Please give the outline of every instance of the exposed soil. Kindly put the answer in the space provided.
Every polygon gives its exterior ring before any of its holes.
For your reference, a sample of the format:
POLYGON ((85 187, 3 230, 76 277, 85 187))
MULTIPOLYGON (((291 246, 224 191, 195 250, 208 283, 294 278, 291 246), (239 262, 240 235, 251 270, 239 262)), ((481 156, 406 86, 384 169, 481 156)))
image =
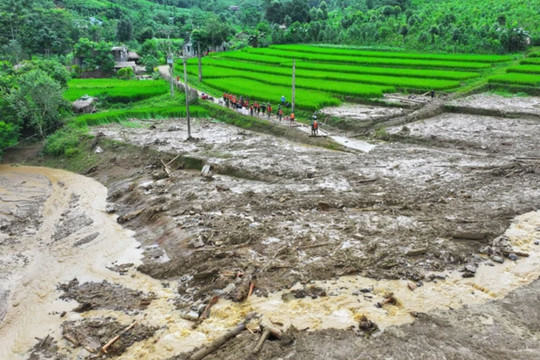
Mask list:
MULTIPOLYGON (((500 269, 526 255, 502 236, 516 216, 537 210, 540 203, 539 121, 529 117, 502 118, 468 114, 445 113, 424 120, 387 128, 389 142, 373 141, 369 152, 334 151, 229 126, 215 121, 196 120, 192 126, 193 140, 187 140, 184 119, 143 122, 129 128, 112 125, 93 128, 99 139, 98 165, 89 168, 88 174, 108 187, 109 212, 115 211, 122 225, 134 231, 144 257, 137 270, 126 261, 106 264, 116 280, 106 281, 107 277, 84 282, 65 278, 57 296, 78 301, 79 307, 70 307, 90 317, 83 320, 70 313, 63 325, 64 332, 84 333, 95 346, 102 345, 141 314, 155 317, 158 308, 173 312, 175 320, 163 317, 163 329, 154 322, 135 327, 132 334, 121 338, 112 354, 129 357, 146 350, 147 358, 161 359, 175 354, 168 344, 178 341, 179 323, 198 320, 213 297, 242 303, 252 290, 257 299, 282 291, 282 301, 322 301, 329 305, 345 292, 372 309, 379 303, 382 317, 400 309, 400 298, 385 307, 392 295, 375 289, 334 287, 327 285, 348 274, 376 280, 401 280, 391 286, 432 289, 453 271, 459 278, 475 277, 493 265, 500 269), (147 338, 162 345, 153 354, 148 345, 133 344, 147 338)), ((424 315, 421 304, 413 324, 394 326, 383 322, 372 337, 359 327, 349 330, 302 331, 291 327, 281 340, 269 339, 255 359, 287 359, 424 358, 428 359, 463 358, 531 359, 537 357, 539 286, 538 280, 497 301, 478 303, 503 296, 505 292, 489 295, 491 289, 478 290, 472 306, 460 308, 470 300, 462 299, 458 310, 431 310, 424 315)), ((15 196, 10 201, 1 191, 0 238, 7 262, 0 263, 15 272, 18 256, 11 252, 20 232, 30 237, 41 227, 43 205, 51 190, 15 196)), ((73 250, 98 245, 102 234, 95 216, 86 212, 76 194, 65 194, 66 207, 60 210, 47 242, 67 242, 73 250)), ((184 340, 191 339, 190 350, 216 337, 214 330, 231 328, 250 309, 264 308, 264 299, 245 308, 216 304, 215 318, 225 318, 229 310, 230 322, 201 324, 201 331, 211 335, 203 339, 196 333, 185 333, 184 340)), ((206 359, 246 359, 259 337, 246 331, 206 359)), ((51 353, 65 354, 59 337, 36 344, 32 359, 46 358, 51 353)), ((453 105, 487 103, 493 98, 485 96, 463 99, 453 105)), ((46 178, 32 177, 34 187, 51 188, 46 178)), ((0 181, 12 187, 25 186, 21 181, 0 176, 0 181)), ((518 274, 536 274, 536 262, 531 262, 518 274)), ((540 230, 532 228, 529 243, 540 240, 540 230)), ((0 295, 8 299, 11 289, 0 289, 0 295)), ((176 353, 179 360, 189 355, 176 353)))

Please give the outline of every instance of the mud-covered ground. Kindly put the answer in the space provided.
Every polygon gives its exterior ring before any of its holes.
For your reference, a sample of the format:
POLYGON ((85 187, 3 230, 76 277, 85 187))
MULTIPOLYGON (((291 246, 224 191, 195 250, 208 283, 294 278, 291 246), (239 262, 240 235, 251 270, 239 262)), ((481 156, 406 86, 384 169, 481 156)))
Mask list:
POLYGON ((299 281, 330 278, 348 274, 357 274, 377 278, 407 278, 417 281, 423 279, 427 272, 454 269, 477 260, 472 255, 505 230, 513 216, 536 209, 539 200, 537 146, 540 124, 534 120, 505 119, 466 115, 446 114, 435 118, 387 131, 398 134, 395 142, 381 143, 369 153, 344 153, 309 147, 211 122, 201 121, 195 125, 195 141, 184 141, 183 122, 169 121, 153 125, 143 123, 140 128, 119 130, 115 125, 94 129, 111 138, 169 153, 162 156, 166 163, 179 154, 194 157, 213 167, 215 174, 211 179, 189 169, 172 169, 173 179, 152 180, 155 176, 166 177, 158 161, 129 181, 108 184, 121 215, 143 211, 126 224, 137 231, 139 241, 146 245, 158 243, 160 247, 149 252, 140 270, 158 278, 183 278, 178 290, 188 300, 198 299, 230 284, 232 274, 242 273, 245 278, 256 276, 258 293, 289 287, 299 281))
MULTIPOLYGON (((252 285, 254 294, 261 296, 314 280, 329 280, 346 275, 358 275, 375 279, 405 279, 415 286, 438 279, 432 273, 456 270, 473 277, 475 268, 486 262, 509 261, 510 251, 494 239, 503 234, 515 216, 539 209, 540 199, 539 155, 540 117, 506 118, 454 113, 446 113, 436 117, 386 129, 388 142, 372 141, 375 146, 370 152, 336 151, 301 144, 207 120, 196 120, 192 126, 194 139, 187 141, 185 121, 176 119, 138 123, 136 127, 105 126, 92 129, 99 136, 100 164, 87 172, 109 188, 109 209, 119 215, 118 222, 134 231, 145 255, 138 269, 172 289, 174 306, 181 314, 198 306, 196 317, 214 296, 235 301, 244 301, 252 285), (111 140, 133 145, 130 149, 111 140)), ((420 314, 412 324, 389 328, 370 339, 353 331, 333 330, 306 332, 292 329, 280 340, 267 341, 257 359, 314 359, 397 358, 453 359, 462 358, 532 359, 538 356, 538 314, 539 296, 538 281, 500 300, 461 309, 420 314)), ((76 300, 82 307, 78 311, 113 308, 130 314, 149 305, 159 295, 127 289, 105 282, 86 283, 75 281, 58 284, 63 298, 76 300), (99 298, 109 296, 104 304, 99 298)), ((208 359, 246 359, 257 337, 245 331, 208 359)), ((99 318, 101 342, 128 324, 123 317, 123 325, 99 318)), ((85 334, 91 333, 91 323, 64 323, 64 329, 83 329, 85 334)), ((460 101, 468 107, 480 101, 485 107, 491 98, 484 96, 482 101, 469 98, 460 101)), ((111 267, 115 272, 132 274, 136 270, 121 264, 111 267)), ((38 344, 37 359, 56 345, 38 344)), ((156 328, 142 328, 141 339, 152 336, 156 328)), ((88 220, 78 217, 69 221, 87 227, 88 220)), ((69 236, 68 230, 59 225, 54 234, 69 236)))

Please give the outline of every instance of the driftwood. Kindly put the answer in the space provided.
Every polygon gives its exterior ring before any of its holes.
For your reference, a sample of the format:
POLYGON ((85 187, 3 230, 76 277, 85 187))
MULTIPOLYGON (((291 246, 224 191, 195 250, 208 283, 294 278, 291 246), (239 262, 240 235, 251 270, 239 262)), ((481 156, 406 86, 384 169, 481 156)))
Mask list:
POLYGON ((219 296, 215 296, 213 297, 212 297, 208 304, 206 306, 203 312, 200 317, 201 320, 203 320, 209 317, 211 307, 217 303, 219 299, 219 296))
POLYGON ((220 347, 227 342, 235 337, 243 331, 247 329, 247 324, 251 319, 255 317, 255 314, 250 314, 246 317, 245 321, 240 324, 212 342, 210 345, 199 350, 192 355, 191 354, 190 360, 200 360, 204 358, 214 352, 220 347))
POLYGON ((126 328, 120 333, 113 338, 106 344, 101 348, 101 352, 107 354, 107 349, 111 346, 123 335, 134 327, 138 322, 136 321, 134 321, 131 325, 126 328))
POLYGON ((248 299, 252 294, 255 286, 255 282, 252 281, 250 284, 249 291, 247 297, 248 299))
POLYGON ((263 345, 267 338, 271 335, 279 339, 281 339, 282 335, 282 331, 278 329, 267 323, 268 324, 262 324, 263 329, 264 329, 260 338, 256 345, 253 349, 252 352, 253 354, 257 354, 261 349, 263 345))
POLYGON ((164 169, 167 174, 169 178, 172 178, 172 175, 168 166, 163 160, 160 160, 164 167, 164 169))

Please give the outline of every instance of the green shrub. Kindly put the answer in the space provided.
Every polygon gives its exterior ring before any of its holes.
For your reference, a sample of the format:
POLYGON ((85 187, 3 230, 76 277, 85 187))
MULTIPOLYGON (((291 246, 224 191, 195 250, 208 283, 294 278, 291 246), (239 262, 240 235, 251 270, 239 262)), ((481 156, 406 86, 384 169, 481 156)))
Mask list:
POLYGON ((46 141, 43 152, 46 154, 58 156, 63 155, 69 155, 71 156, 77 153, 78 147, 82 133, 82 131, 71 127, 67 127, 63 129, 58 131, 52 135, 47 138, 46 141))
POLYGON ((129 79, 133 79, 135 76, 133 69, 134 68, 129 67, 125 67, 118 70, 117 76, 122 79, 129 80, 129 79))

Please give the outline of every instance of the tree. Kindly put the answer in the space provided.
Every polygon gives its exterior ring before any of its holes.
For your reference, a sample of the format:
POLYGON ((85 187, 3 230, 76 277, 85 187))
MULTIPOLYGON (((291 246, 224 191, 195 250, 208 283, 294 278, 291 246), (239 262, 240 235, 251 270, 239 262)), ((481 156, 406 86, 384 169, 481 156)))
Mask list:
POLYGON ((132 38, 132 26, 131 22, 127 19, 123 19, 118 22, 117 27, 117 37, 120 42, 126 42, 131 40, 132 38))
POLYGON ((146 40, 151 39, 154 37, 154 32, 153 28, 149 27, 145 27, 141 33, 139 35, 137 41, 138 39, 139 43, 144 43, 146 40))
POLYGON ((0 121, 0 161, 2 158, 3 152, 8 148, 17 144, 19 133, 17 129, 13 124, 7 123, 3 121, 0 121))
POLYGON ((98 69, 106 73, 110 73, 113 71, 115 63, 114 58, 111 52, 112 45, 110 43, 102 42, 94 42, 82 37, 74 48, 74 55, 81 59, 82 66, 85 71, 92 71, 98 69))
POLYGON ((9 105, 16 116, 16 125, 20 127, 24 132, 31 133, 37 133, 44 138, 46 134, 56 130, 61 123, 61 113, 68 108, 67 101, 62 97, 63 88, 42 70, 37 69, 29 72, 23 75, 19 78, 19 87, 12 90, 6 98, 9 105))

